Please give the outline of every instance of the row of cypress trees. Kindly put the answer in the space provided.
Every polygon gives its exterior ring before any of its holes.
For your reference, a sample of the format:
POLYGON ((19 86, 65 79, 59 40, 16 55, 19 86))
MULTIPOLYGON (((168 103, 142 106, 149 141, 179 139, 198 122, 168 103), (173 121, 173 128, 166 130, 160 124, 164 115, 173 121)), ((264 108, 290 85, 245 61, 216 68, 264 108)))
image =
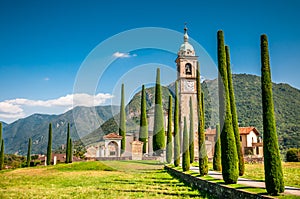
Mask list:
MULTIPOLYGON (((66 150, 66 159, 65 163, 72 163, 72 144, 72 140, 70 137, 70 124, 68 123, 67 129, 67 133, 66 150)), ((49 122, 48 140, 46 160, 46 164, 49 165, 51 164, 52 156, 52 124, 50 123, 49 122)), ((32 139, 30 137, 28 141, 27 159, 27 167, 30 167, 31 157, 32 139)))
MULTIPOLYGON (((244 175, 244 160, 239 139, 240 137, 238 127, 238 123, 232 79, 230 63, 230 58, 229 47, 224 45, 224 36, 223 31, 219 30, 217 34, 218 52, 218 65, 219 75, 218 79, 219 87, 219 116, 220 124, 223 126, 220 134, 220 125, 216 126, 217 143, 216 141, 213 162, 213 169, 218 171, 222 170, 223 178, 226 184, 236 183, 238 175, 244 175)), ((264 33, 261 37, 261 86, 262 96, 263 118, 263 129, 264 134, 263 138, 265 181, 267 192, 272 195, 277 195, 280 193, 284 192, 284 185, 282 169, 276 129, 276 125, 274 113, 274 108, 272 90, 272 85, 270 67, 268 44, 267 36, 264 33)))
MULTIPOLYGON (((218 66, 219 74, 218 78, 219 96, 219 115, 220 125, 216 125, 216 131, 217 141, 215 147, 213 162, 213 166, 214 170, 222 170, 223 180, 228 184, 236 183, 239 175, 243 175, 245 165, 240 142, 240 138, 232 79, 229 47, 225 45, 223 31, 219 30, 217 34, 218 54, 218 66)), ((271 80, 269 58, 267 36, 262 34, 261 39, 262 89, 263 117, 264 131, 264 152, 265 170, 266 188, 269 193, 275 195, 284 191, 284 185, 276 131, 276 126, 274 116, 274 108, 272 94, 272 84, 271 80)), ((208 170, 207 163, 208 161, 205 144, 204 123, 204 98, 201 89, 199 65, 196 78, 197 92, 198 120, 198 130, 199 134, 198 138, 199 154, 199 171, 201 176, 207 174, 208 170)), ((157 69, 155 92, 155 113, 154 124, 153 149, 157 155, 160 155, 165 146, 165 141, 161 91, 160 78, 160 70, 157 69)), ((183 139, 183 147, 182 166, 184 171, 189 170, 189 166, 192 161, 194 156, 193 143, 193 116, 191 110, 190 117, 190 133, 188 135, 186 118, 184 118, 183 139)), ((178 85, 176 81, 175 86, 174 134, 174 165, 179 167, 180 159, 179 128, 179 112, 178 85)), ((167 162, 170 163, 172 159, 172 98, 170 95, 169 100, 169 116, 167 134, 167 162)), ((146 142, 147 135, 143 128, 147 126, 147 121, 145 116, 146 110, 146 105, 144 85, 142 89, 141 107, 140 140, 146 142)), ((124 90, 124 85, 122 85, 122 99, 124 90)), ((190 98, 190 110, 192 101, 190 98)), ((121 100, 121 107, 124 102, 121 100)), ((147 151, 144 148, 143 152, 147 151)), ((122 112, 120 117, 122 118, 122 112)))

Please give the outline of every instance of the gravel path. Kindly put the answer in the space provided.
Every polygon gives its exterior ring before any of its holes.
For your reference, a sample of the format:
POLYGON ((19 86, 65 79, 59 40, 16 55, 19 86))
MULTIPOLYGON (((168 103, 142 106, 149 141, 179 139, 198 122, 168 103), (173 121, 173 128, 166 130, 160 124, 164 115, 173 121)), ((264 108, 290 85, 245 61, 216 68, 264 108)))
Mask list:
MULTIPOLYGON (((261 188, 265 188, 265 182, 248 179, 239 177, 238 180, 237 184, 248 185, 246 186, 261 188)), ((300 196, 300 188, 285 186, 285 194, 290 194, 298 196, 300 196)), ((222 179, 222 174, 219 172, 213 171, 209 171, 208 174, 210 176, 217 179, 222 179)), ((191 167, 190 169, 196 172, 199 172, 199 168, 197 167, 191 167)))

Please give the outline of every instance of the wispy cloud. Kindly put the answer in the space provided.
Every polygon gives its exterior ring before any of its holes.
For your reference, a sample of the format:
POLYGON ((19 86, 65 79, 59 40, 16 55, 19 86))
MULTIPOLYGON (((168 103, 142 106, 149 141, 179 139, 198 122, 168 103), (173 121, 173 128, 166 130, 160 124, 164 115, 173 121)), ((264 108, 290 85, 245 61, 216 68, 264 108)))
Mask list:
POLYGON ((10 100, 7 100, 0 102, 0 120, 12 121, 29 115, 32 111, 25 111, 25 109, 28 110, 34 109, 35 110, 43 109, 43 113, 48 110, 51 114, 53 109, 58 110, 56 109, 63 110, 68 110, 76 106, 96 106, 105 104, 109 100, 113 97, 111 94, 99 93, 95 95, 91 95, 84 93, 79 93, 77 94, 69 94, 65 96, 54 99, 48 100, 33 100, 22 98, 18 98, 10 100))
POLYGON ((136 54, 132 54, 119 52, 115 52, 113 55, 113 57, 120 58, 126 58, 135 57, 138 55, 136 54))
POLYGON ((45 81, 49 81, 51 79, 49 77, 45 77, 44 80, 45 81))

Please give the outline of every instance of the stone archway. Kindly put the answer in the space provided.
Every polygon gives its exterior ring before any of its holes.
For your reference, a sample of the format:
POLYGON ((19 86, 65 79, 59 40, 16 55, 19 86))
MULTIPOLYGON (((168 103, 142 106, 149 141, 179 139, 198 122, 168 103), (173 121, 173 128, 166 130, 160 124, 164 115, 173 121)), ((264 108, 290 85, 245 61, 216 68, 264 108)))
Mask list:
POLYGON ((119 148, 118 143, 114 141, 110 141, 107 146, 107 148, 108 152, 107 157, 119 157, 119 148))

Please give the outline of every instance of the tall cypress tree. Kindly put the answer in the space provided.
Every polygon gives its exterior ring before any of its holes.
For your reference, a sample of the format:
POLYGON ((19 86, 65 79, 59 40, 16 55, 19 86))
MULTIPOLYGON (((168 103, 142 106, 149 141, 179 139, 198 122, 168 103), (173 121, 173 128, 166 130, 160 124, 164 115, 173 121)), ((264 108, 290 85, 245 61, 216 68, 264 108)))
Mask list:
POLYGON ((219 77, 218 81, 219 91, 219 113, 220 125, 224 125, 221 131, 221 156, 222 172, 223 178, 226 184, 232 184, 237 182, 239 172, 238 169, 238 158, 235 137, 232 125, 232 116, 231 111, 229 90, 228 83, 228 79, 226 61, 226 55, 224 41, 224 36, 223 31, 219 30, 217 34, 218 46, 218 63, 219 77))
POLYGON ((2 122, 0 122, 0 171, 3 167, 4 161, 4 145, 2 150, 2 143, 4 142, 2 138, 2 122))
POLYGON ((206 147, 205 140, 205 111, 204 98, 204 94, 205 93, 201 92, 201 98, 202 114, 202 119, 201 117, 202 122, 202 126, 201 128, 203 137, 202 139, 204 140, 202 146, 202 154, 206 155, 203 158, 203 172, 204 170, 203 174, 205 175, 208 174, 208 159, 206 147))
POLYGON ((66 158, 65 163, 69 163, 69 155, 70 155, 69 151, 69 147, 70 133, 70 124, 68 123, 67 129, 67 133, 66 148, 66 158))
POLYGON ((47 153, 47 165, 50 165, 51 164, 52 154, 52 125, 53 124, 49 123, 49 129, 48 138, 47 153))
POLYGON ((70 137, 69 142, 69 150, 68 148, 69 152, 68 151, 69 155, 68 163, 72 163, 73 157, 73 145, 72 147, 73 143, 72 145, 72 140, 70 137))
POLYGON ((141 110, 140 123, 139 140, 143 142, 143 153, 145 153, 147 152, 147 148, 148 132, 147 114, 146 111, 146 100, 145 87, 146 86, 142 85, 142 89, 141 104, 141 110))
POLYGON ((4 167, 4 141, 2 138, 1 143, 0 158, 0 169, 1 171, 4 167))
POLYGON ((188 171, 190 168, 190 163, 189 146, 189 140, 188 136, 189 137, 187 129, 187 126, 186 117, 184 117, 184 121, 183 138, 183 150, 182 161, 182 165, 183 171, 188 171))
POLYGON ((30 137, 28 143, 27 159, 27 167, 31 166, 30 165, 31 159, 31 148, 32 142, 30 137))
POLYGON ((244 173, 245 166, 244 163, 244 159, 241 146, 240 139, 240 135, 239 130, 237 113, 236 108, 235 98, 234 93, 234 89, 232 79, 231 67, 230 58, 230 54, 229 47, 225 45, 226 57, 227 72, 228 78, 228 83, 230 98, 230 102, 232 117, 232 122, 235 138, 237 151, 239 164, 239 174, 241 177, 244 173))
POLYGON ((214 153, 213 160, 213 170, 217 171, 221 171, 222 170, 221 161, 221 152, 220 135, 220 127, 218 123, 216 126, 216 140, 214 153))
POLYGON ((167 163, 171 163, 173 154, 172 152, 173 148, 173 144, 172 137, 173 137, 172 132, 172 96, 169 96, 169 100, 168 115, 168 125, 167 134, 166 157, 166 161, 167 163))
POLYGON ((278 193, 284 192, 284 184, 283 177, 282 168, 279 149, 278 145, 278 141, 276 129, 276 123, 274 113, 274 108, 272 90, 272 86, 270 66, 269 58, 268 41, 267 37, 264 33, 261 37, 261 77, 262 100, 263 114, 263 128, 264 132, 263 139, 264 163, 265 175, 265 181, 267 192, 272 195, 278 195, 278 193))
POLYGON ((120 112, 120 116, 119 131, 119 135, 122 136, 121 145, 121 153, 123 153, 125 152, 126 144, 126 120, 125 103, 125 99, 124 88, 124 84, 122 84, 121 91, 121 99, 120 112))
POLYGON ((190 111, 190 120, 189 137, 189 149, 190 159, 190 163, 193 163, 194 159, 194 118, 193 113, 192 98, 190 97, 189 105, 190 111))
POLYGON ((154 120, 153 139, 153 149, 156 154, 157 155, 161 155, 165 146, 165 137, 164 122, 163 113, 162 98, 162 94, 160 80, 160 70, 158 67, 157 72, 155 90, 155 107, 154 120))
POLYGON ((199 150, 198 154, 199 158, 199 171, 201 176, 206 175, 208 172, 208 160, 205 143, 205 132, 204 113, 203 109, 204 107, 204 103, 202 99, 203 98, 202 95, 200 77, 200 68, 198 64, 198 68, 196 76, 197 93, 197 97, 198 117, 198 146, 199 150))
POLYGON ((178 87, 178 83, 179 82, 175 81, 175 102, 174 119, 174 165, 175 167, 179 166, 180 162, 180 148, 179 131, 179 100, 178 87))
MULTIPOLYGON (((0 122, 0 142, 1 142, 2 139, 2 122, 0 122)), ((1 143, 0 144, 0 148, 1 147, 1 143)))

